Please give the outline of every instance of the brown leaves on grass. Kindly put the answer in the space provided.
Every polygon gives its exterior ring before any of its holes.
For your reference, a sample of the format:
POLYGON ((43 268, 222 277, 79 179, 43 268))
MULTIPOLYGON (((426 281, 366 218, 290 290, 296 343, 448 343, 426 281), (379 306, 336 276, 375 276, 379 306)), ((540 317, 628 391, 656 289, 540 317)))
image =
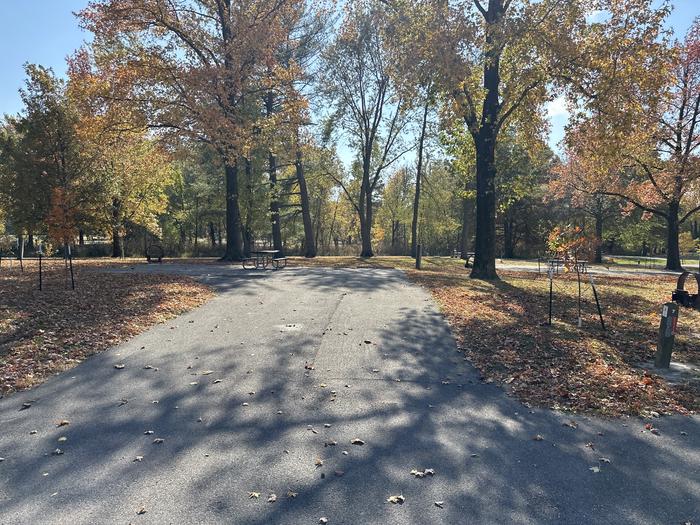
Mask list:
POLYGON ((131 338, 153 325, 176 316, 201 304, 212 296, 212 292, 205 286, 185 276, 130 273, 109 273, 97 271, 98 267, 115 263, 99 261, 75 261, 76 291, 65 288, 65 273, 61 261, 44 262, 43 277, 43 291, 38 291, 38 270, 36 261, 25 261, 25 272, 21 273, 18 266, 0 268, 0 349, 0 395, 31 387, 51 375, 74 366, 89 356, 131 338))
MULTIPOLYGON (((558 277, 555 281, 555 320, 552 326, 541 326, 547 318, 548 298, 548 279, 533 273, 500 272, 503 281, 494 283, 473 280, 452 270, 429 272, 408 271, 413 280, 428 288, 440 304, 468 358, 480 370, 487 381, 497 381, 507 385, 510 391, 526 403, 577 412, 594 412, 608 415, 694 412, 700 408, 700 399, 697 385, 670 385, 663 378, 637 368, 638 364, 653 361, 660 305, 668 300, 675 283, 673 277, 600 277, 596 279, 609 331, 603 332, 599 327, 589 285, 584 281, 584 321, 582 330, 577 328, 577 285, 575 275, 558 277)), ((700 345, 693 341, 690 331, 700 320, 699 313, 684 309, 674 355, 675 360, 699 360, 700 345)))

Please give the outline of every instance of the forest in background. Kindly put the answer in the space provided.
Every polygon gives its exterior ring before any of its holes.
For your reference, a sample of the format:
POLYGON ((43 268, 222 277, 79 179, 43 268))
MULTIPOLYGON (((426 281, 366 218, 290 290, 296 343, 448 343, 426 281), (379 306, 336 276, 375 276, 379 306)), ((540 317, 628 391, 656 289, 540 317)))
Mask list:
POLYGON ((261 245, 299 255, 414 255, 417 243, 429 255, 476 252, 473 277, 494 278, 496 257, 536 257, 550 250, 555 232, 571 231, 590 240, 590 258, 600 261, 603 253, 665 255, 668 269, 680 269, 680 254, 696 252, 700 235, 700 171, 697 128, 700 117, 700 22, 681 41, 662 29, 670 6, 653 7, 650 0, 555 1, 493 0, 447 4, 430 0, 347 1, 341 5, 299 0, 99 0, 77 15, 94 39, 70 55, 66 80, 40 65, 27 63, 22 112, 5 116, 0 126, 0 251, 56 253, 71 245, 75 254, 87 256, 143 255, 151 244, 163 245, 167 255, 217 256, 238 261, 261 245), (565 100, 571 116, 561 154, 550 151, 545 105, 556 98, 565 100))

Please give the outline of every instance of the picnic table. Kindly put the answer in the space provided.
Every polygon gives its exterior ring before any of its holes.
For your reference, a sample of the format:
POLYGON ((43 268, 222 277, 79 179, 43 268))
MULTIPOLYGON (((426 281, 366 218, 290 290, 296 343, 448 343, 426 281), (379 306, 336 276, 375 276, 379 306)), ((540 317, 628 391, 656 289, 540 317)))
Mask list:
POLYGON ((245 269, 265 269, 270 265, 275 269, 284 268, 286 265, 286 257, 277 257, 281 250, 256 250, 250 252, 251 257, 243 260, 242 264, 245 269))

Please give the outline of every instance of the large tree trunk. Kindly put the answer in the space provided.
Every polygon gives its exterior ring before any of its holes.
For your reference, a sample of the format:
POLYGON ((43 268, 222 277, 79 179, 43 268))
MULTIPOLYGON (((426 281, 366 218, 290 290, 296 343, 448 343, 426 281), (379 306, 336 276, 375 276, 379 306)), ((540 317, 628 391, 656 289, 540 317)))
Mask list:
POLYGON ((239 203, 238 170, 238 166, 236 161, 230 161, 226 160, 225 164, 226 186, 226 227, 227 231, 226 240, 226 250, 223 259, 230 261, 239 261, 243 259, 241 227, 239 203))
POLYGON ((487 126, 482 129, 476 141, 476 180, 477 184, 476 201, 476 221, 475 254, 471 277, 477 279, 491 280, 498 279, 495 266, 495 250, 496 230, 495 226, 496 210, 495 179, 495 145, 496 133, 491 127, 487 126))
POLYGON ((268 157, 271 198, 270 203, 270 210, 272 231, 273 249, 279 251, 278 257, 284 257, 281 232, 279 192, 277 177, 277 160, 274 154, 270 152, 268 157))
POLYGON ((316 256, 317 252, 317 247, 314 232, 313 222, 311 215, 309 195, 304 172, 302 152, 298 143, 295 160, 296 176, 299 186, 302 216, 304 231, 304 256, 308 258, 312 258, 316 256))
POLYGON ((427 119, 430 101, 430 88, 426 94, 426 98, 423 110, 423 115, 420 135, 419 140, 417 160, 416 171, 416 178, 411 231, 411 257, 415 258, 417 253, 418 226, 419 218, 422 173, 423 167, 423 159, 424 147, 427 125, 427 119))
POLYGON ((678 217, 680 206, 678 202, 671 202, 668 207, 667 226, 667 236, 666 249, 667 253, 666 268, 668 270, 679 271, 683 270, 681 263, 679 244, 679 217, 678 217))
POLYGON ((602 214, 595 214, 595 242, 594 263, 602 264, 602 253, 603 233, 604 219, 602 214))
POLYGON ((371 239, 373 214, 372 209, 372 192, 370 187, 363 194, 361 198, 364 200, 364 218, 361 214, 361 238, 362 246, 361 257, 372 257, 374 256, 371 239))

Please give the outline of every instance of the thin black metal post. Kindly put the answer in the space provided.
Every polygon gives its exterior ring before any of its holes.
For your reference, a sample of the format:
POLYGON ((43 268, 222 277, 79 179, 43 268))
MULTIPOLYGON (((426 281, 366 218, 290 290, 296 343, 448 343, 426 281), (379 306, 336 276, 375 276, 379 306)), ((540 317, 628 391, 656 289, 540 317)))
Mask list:
POLYGON ((592 275, 589 274, 590 283, 593 291, 600 320, 603 331, 606 331, 606 329, 600 304, 596 288, 593 279, 592 275))
POLYGON ((550 325, 552 324, 553 302, 553 271, 551 268, 548 273, 549 273, 550 284, 549 291, 549 315, 548 324, 550 325))
POLYGON ((578 265, 578 261, 575 262, 576 267, 578 286, 578 326, 580 329, 582 325, 581 308, 581 281, 580 270, 578 265))
POLYGON ((71 290, 75 290, 74 272, 73 271, 72 257, 70 245, 68 243, 67 247, 68 253, 68 258, 70 271, 71 281, 71 290))

